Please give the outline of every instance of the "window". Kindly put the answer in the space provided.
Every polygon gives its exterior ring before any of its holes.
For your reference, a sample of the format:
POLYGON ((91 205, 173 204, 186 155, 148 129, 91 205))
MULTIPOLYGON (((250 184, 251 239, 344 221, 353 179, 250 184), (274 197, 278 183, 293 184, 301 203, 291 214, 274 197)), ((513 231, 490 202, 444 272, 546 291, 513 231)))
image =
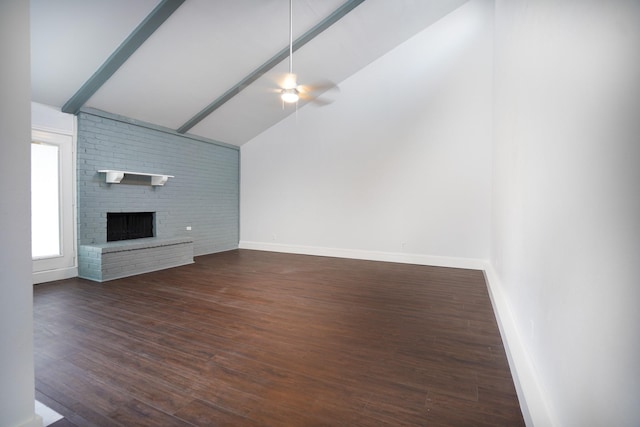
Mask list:
POLYGON ((31 163, 32 239, 32 250, 34 283, 77 276, 75 250, 74 209, 74 186, 73 135, 37 130, 33 129, 32 134, 31 153, 32 159, 31 163))
POLYGON ((61 230, 60 215, 59 146, 38 142, 32 142, 31 147, 31 179, 32 259, 61 256, 60 237, 61 230))

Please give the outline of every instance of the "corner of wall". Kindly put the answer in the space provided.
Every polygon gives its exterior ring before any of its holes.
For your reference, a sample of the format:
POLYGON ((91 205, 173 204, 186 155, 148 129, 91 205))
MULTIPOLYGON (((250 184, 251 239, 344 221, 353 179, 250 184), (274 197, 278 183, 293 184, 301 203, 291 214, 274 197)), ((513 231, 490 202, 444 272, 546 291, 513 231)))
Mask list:
POLYGON ((528 427, 538 426, 551 427, 560 425, 552 415, 547 397, 538 381, 534 365, 527 353, 522 337, 511 311, 509 303, 503 289, 502 284, 496 272, 491 264, 487 263, 484 270, 488 291, 504 346, 525 422, 528 427))

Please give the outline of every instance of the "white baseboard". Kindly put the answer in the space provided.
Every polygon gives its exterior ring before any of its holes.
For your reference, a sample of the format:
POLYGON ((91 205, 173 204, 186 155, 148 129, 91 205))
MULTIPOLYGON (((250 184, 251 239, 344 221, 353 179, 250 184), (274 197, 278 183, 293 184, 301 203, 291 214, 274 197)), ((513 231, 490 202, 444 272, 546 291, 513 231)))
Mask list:
POLYGON ((33 280, 33 284, 37 284, 47 282, 66 279, 76 277, 78 276, 78 268, 76 267, 63 268, 65 269, 50 270, 39 272, 34 272, 32 275, 33 280))
POLYGON ((534 365, 527 352, 511 311, 509 304, 503 292, 500 280, 491 265, 487 264, 484 272, 490 297, 503 342, 526 425, 530 427, 552 427, 560 425, 550 411, 550 405, 537 378, 534 365))
POLYGON ((62 419, 63 416, 47 406, 40 402, 36 400, 35 403, 35 409, 36 413, 41 417, 43 426, 46 427, 62 419))
POLYGON ((42 427, 44 426, 42 417, 36 414, 35 413, 34 416, 28 421, 21 424, 15 427, 42 427))
POLYGON ((260 242, 244 241, 240 241, 238 248, 275 252, 343 258, 377 261, 445 267, 484 270, 486 264, 486 260, 467 258, 447 257, 417 254, 386 252, 362 250, 293 245, 260 242))
POLYGON ((549 403, 545 397, 537 378, 533 365, 525 349, 522 339, 512 316, 509 305, 503 293, 501 284, 490 263, 486 260, 414 254, 383 252, 347 249, 317 247, 246 241, 240 241, 239 248, 275 252, 322 256, 434 266, 483 270, 487 284, 490 297, 503 342, 526 425, 530 427, 552 427, 560 425, 551 414, 549 403))

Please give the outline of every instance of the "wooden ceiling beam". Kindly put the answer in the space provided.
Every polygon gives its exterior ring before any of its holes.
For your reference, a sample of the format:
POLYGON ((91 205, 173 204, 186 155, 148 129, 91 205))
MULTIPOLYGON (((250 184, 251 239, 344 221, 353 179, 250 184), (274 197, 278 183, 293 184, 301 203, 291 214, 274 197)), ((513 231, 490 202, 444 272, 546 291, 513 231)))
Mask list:
MULTIPOLYGON (((239 93, 250 84, 262 76, 288 57, 289 53, 289 46, 287 45, 275 55, 232 87, 177 129, 178 133, 184 134, 239 93)), ((293 42, 293 50, 294 52, 303 46, 343 17, 356 7, 366 0, 349 0, 316 25, 293 42)))
POLYGON ((77 114, 83 106, 100 88, 127 60, 173 13, 179 7, 183 4, 185 0, 162 0, 154 9, 134 30, 100 67, 62 107, 62 112, 73 114, 77 114))

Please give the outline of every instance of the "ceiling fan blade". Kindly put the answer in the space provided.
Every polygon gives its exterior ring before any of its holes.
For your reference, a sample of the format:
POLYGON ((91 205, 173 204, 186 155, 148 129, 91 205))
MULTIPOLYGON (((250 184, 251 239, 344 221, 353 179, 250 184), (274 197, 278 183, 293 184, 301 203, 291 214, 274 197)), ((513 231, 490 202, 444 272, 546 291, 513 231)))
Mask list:
POLYGON ((339 92, 339 87, 334 82, 327 80, 320 81, 310 84, 298 85, 298 91, 306 93, 316 93, 320 94, 329 91, 333 90, 339 92))
POLYGON ((319 96, 321 97, 311 97, 308 95, 300 95, 300 99, 305 102, 308 103, 313 104, 317 106, 325 106, 330 104, 334 102, 336 100, 335 99, 319 96))
POLYGON ((297 85, 297 75, 294 73, 282 72, 280 73, 271 73, 269 79, 275 84, 269 88, 269 93, 281 94, 288 89, 296 89, 298 95, 300 100, 305 103, 311 103, 320 106, 327 105, 335 101, 335 96, 340 90, 338 86, 333 82, 329 80, 322 80, 309 84, 297 85))
POLYGON ((300 94, 300 98, 304 101, 320 106, 328 105, 334 102, 340 90, 337 84, 327 80, 325 81, 317 82, 313 84, 299 85, 298 90, 300 94))

